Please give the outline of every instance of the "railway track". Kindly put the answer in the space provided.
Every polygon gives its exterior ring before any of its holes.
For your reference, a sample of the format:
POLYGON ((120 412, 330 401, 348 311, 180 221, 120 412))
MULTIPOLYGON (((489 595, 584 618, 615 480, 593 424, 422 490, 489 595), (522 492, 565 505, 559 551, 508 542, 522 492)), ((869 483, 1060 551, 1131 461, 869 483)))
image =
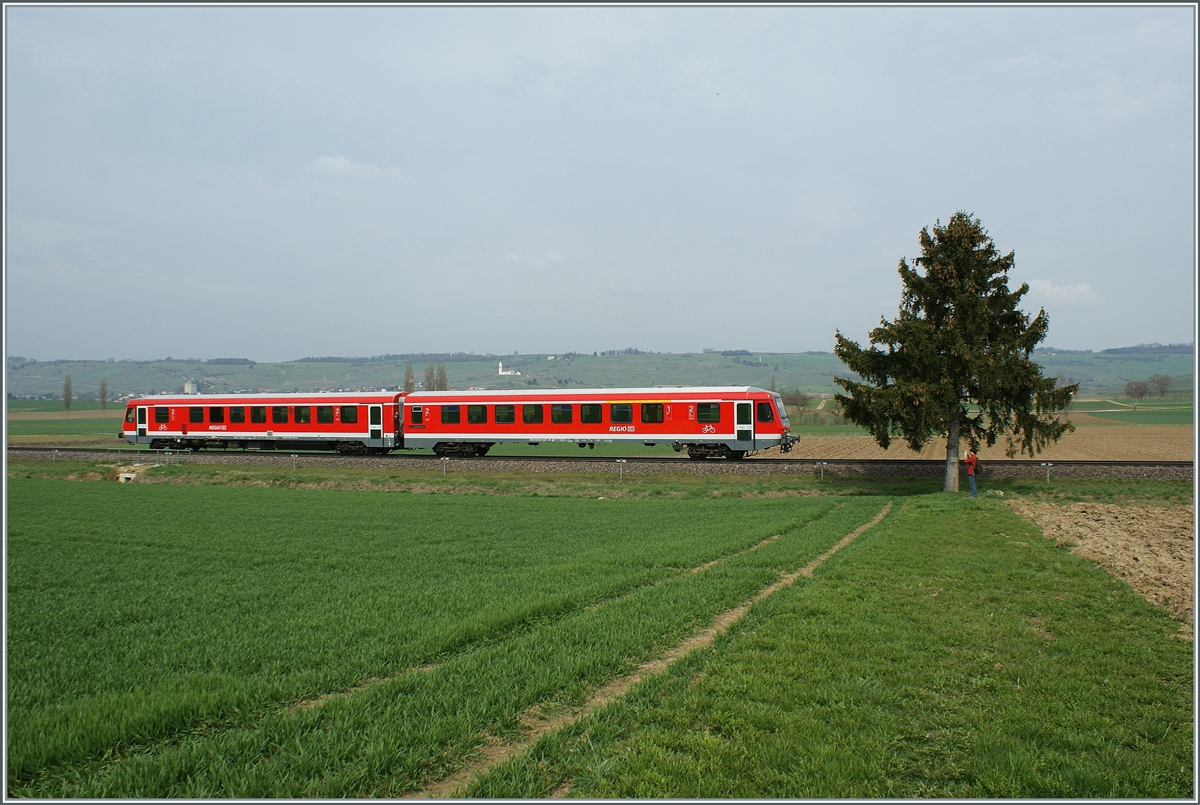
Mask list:
MULTIPOLYGON (((713 459, 695 462, 685 455, 609 457, 583 456, 497 456, 443 459, 429 454, 394 453, 382 456, 345 456, 324 451, 156 451, 130 448, 62 447, 58 448, 9 446, 9 455, 52 460, 59 458, 108 459, 123 463, 214 463, 313 466, 398 467, 481 471, 642 472, 679 472, 693 474, 792 474, 871 475, 898 477, 940 477, 946 468, 943 460, 911 459, 851 459, 747 458, 741 461, 713 459)), ((1194 465, 1192 461, 1127 461, 1008 459, 987 461, 979 479, 1014 477, 1080 477, 1191 479, 1194 465)))

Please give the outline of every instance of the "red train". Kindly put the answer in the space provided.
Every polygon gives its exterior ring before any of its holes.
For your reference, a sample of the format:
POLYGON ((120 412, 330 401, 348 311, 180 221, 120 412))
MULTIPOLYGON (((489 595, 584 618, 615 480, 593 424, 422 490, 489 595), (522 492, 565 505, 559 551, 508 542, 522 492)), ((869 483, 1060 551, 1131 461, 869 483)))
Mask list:
POLYGON ((383 454, 403 444, 397 433, 402 394, 394 392, 369 393, 259 394, 158 396, 129 400, 121 436, 132 444, 147 444, 152 448, 221 448, 266 449, 330 449, 345 453, 383 454))
POLYGON ((667 444, 697 460, 709 457, 741 458, 748 452, 780 445, 785 452, 795 443, 780 395, 753 387, 690 387, 684 388, 343 393, 149 397, 129 401, 122 437, 134 444, 148 444, 153 448, 331 449, 344 453, 386 453, 394 449, 432 448, 437 455, 482 456, 496 443, 573 443, 582 448, 600 443, 635 442, 650 445, 667 444))

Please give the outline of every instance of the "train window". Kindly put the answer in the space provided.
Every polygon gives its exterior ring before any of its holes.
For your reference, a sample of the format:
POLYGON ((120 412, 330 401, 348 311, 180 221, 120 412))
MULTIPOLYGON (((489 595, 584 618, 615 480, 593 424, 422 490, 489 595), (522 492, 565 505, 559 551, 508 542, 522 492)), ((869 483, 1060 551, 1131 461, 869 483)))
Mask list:
POLYGON ((262 406, 255 406, 250 408, 251 416, 251 422, 261 424, 267 422, 266 412, 266 408, 262 406))
POLYGON ((507 404, 500 405, 496 405, 494 411, 495 423, 500 424, 515 424, 515 405, 507 404))
POLYGON ((279 424, 286 424, 288 421, 288 406, 272 406, 272 423, 279 424))
POLYGON ((317 406, 317 422, 323 424, 330 424, 334 422, 334 406, 317 406))
POLYGON ((298 424, 307 424, 311 423, 311 406, 296 406, 294 410, 295 412, 295 422, 298 424))
POLYGON ((369 424, 373 426, 381 425, 382 419, 382 406, 369 406, 369 424))
POLYGON ((418 425, 423 424, 423 407, 418 405, 411 406, 411 424, 418 425))
POLYGON ((204 423, 204 411, 203 407, 189 407, 189 423, 204 423))
POLYGON ((155 423, 165 423, 169 421, 170 415, 170 410, 166 407, 155 407, 155 423))
POLYGON ((770 402, 762 401, 757 403, 757 421, 761 423, 768 423, 774 421, 774 414, 770 402))
POLYGON ((460 406, 456 405, 441 405, 441 424, 458 424, 460 421, 460 406))
POLYGON ((209 407, 209 423, 223 423, 225 419, 224 412, 224 407, 209 407))
POLYGON ((526 404, 522 406, 522 413, 523 423, 528 424, 539 424, 543 422, 543 406, 539 404, 526 404))
POLYGON ((663 404, 659 403, 643 403, 641 406, 641 421, 644 423, 663 423, 663 404))
POLYGON ((602 405, 598 404, 582 404, 580 407, 581 419, 581 423, 602 423, 602 405))
POLYGON ((610 421, 613 423, 632 423, 633 419, 632 408, 632 404, 610 404, 610 421))
POLYGON ((552 423, 565 424, 569 424, 573 422, 573 417, 572 406, 569 404, 551 404, 551 419, 552 423))
POLYGON ((128 408, 126 414, 124 422, 129 423, 135 423, 135 408, 128 408))
POLYGON ((356 424, 358 419, 358 406, 350 405, 342 406, 340 410, 341 420, 343 424, 356 424))
POLYGON ((697 421, 705 423, 715 423, 720 422, 720 403, 699 403, 697 406, 697 421))
POLYGON ((469 405, 467 408, 467 422, 473 424, 487 424, 487 407, 484 405, 469 405))
POLYGON ((748 404, 739 404, 735 406, 736 410, 736 421, 738 425, 747 425, 751 424, 751 406, 748 404))
POLYGON ((232 423, 236 423, 240 424, 245 422, 245 408, 242 406, 231 406, 229 410, 229 421, 232 423))

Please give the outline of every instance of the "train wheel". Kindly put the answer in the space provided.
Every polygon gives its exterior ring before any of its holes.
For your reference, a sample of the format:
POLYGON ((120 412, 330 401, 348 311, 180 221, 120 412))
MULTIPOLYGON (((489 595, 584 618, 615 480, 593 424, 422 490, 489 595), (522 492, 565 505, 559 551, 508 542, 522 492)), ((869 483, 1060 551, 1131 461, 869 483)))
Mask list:
POLYGON ((486 456, 490 449, 493 445, 489 443, 482 443, 476 445, 476 454, 481 457, 486 456))
POLYGON ((738 450, 733 450, 731 449, 726 452, 726 456, 727 460, 739 461, 743 459, 746 451, 738 450))
POLYGON ((689 448, 688 455, 691 460, 701 461, 707 459, 707 453, 694 448, 689 448))

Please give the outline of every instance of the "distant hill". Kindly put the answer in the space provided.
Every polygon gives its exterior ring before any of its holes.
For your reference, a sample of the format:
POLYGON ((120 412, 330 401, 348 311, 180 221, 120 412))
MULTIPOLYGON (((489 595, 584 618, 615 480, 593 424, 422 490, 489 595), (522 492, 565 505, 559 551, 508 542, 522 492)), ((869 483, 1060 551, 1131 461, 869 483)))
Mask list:
MULTIPOLYGON (((76 399, 96 399, 101 378, 107 381, 110 399, 131 395, 182 392, 186 381, 195 381, 203 392, 293 391, 398 389, 402 386, 406 365, 411 362, 419 383, 428 364, 445 363, 449 383, 454 388, 581 387, 640 387, 660 385, 750 385, 800 390, 825 395, 835 391, 832 378, 847 371, 832 352, 776 353, 731 350, 676 354, 650 353, 630 348, 592 354, 477 355, 468 353, 385 354, 371 357, 308 357, 290 362, 262 363, 249 358, 167 359, 152 361, 39 361, 10 355, 6 361, 7 390, 10 397, 61 397, 64 375, 70 374, 76 399), (497 375, 498 362, 521 375, 497 375)), ((1093 352, 1042 348, 1033 353, 1047 376, 1068 378, 1088 393, 1117 393, 1130 380, 1145 380, 1156 373, 1171 376, 1176 392, 1193 389, 1193 346, 1154 344, 1093 352)))

